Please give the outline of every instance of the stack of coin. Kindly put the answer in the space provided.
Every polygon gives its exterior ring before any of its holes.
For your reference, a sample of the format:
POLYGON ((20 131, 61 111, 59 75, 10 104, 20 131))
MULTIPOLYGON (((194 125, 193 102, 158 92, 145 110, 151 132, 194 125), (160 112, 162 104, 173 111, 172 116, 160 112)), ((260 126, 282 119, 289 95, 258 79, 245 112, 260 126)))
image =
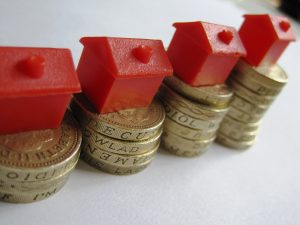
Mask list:
POLYGON ((164 79, 164 83, 160 89, 158 95, 165 108, 166 113, 166 117, 164 125, 164 132, 162 138, 162 144, 165 149, 172 153, 180 156, 191 157, 196 156, 206 151, 207 149, 214 140, 218 129, 221 122, 228 110, 228 105, 233 94, 230 88, 224 84, 211 86, 193 87, 185 83, 175 76, 164 79))
POLYGON ((220 127, 217 137, 218 142, 229 147, 240 149, 245 149, 251 146, 255 143, 256 138, 261 121, 266 111, 287 82, 288 78, 286 74, 281 67, 277 65, 269 66, 252 67, 247 63, 241 60, 236 67, 228 82, 234 91, 234 96, 230 105, 230 109, 220 127))
POLYGON ((71 172, 74 168, 79 158, 79 150, 81 142, 81 132, 70 112, 67 112, 60 128, 35 131, 31 131, 13 134, 0 136, 0 200, 9 202, 22 203, 38 201, 51 196, 61 189, 66 182, 71 172))
POLYGON ((87 98, 82 94, 78 94, 73 99, 71 103, 71 108, 76 117, 80 122, 83 134, 83 138, 81 158, 89 164, 102 171, 117 175, 123 175, 136 173, 146 168, 153 160, 159 146, 162 132, 162 125, 165 117, 165 113, 163 107, 158 100, 154 100, 151 105, 145 108, 127 109, 111 113, 99 114, 94 108, 87 98))

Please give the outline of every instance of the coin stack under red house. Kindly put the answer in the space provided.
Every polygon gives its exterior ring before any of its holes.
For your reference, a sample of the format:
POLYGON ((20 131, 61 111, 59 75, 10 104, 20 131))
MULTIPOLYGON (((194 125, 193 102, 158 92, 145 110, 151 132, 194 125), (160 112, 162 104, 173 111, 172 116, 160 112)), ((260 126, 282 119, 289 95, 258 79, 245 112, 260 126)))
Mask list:
POLYGON ((70 51, 66 49, 42 48, 10 47, 0 47, 0 164, 0 200, 10 202, 22 203, 38 201, 51 196, 63 187, 76 164, 79 156, 79 148, 81 141, 81 132, 70 112, 65 112, 71 96, 74 92, 81 92, 70 51))
POLYGON ((174 23, 176 31, 170 44, 167 53, 174 69, 174 77, 166 78, 158 94, 166 110, 166 118, 162 140, 163 147, 170 152, 180 156, 192 157, 205 152, 214 140, 218 129, 221 122, 228 110, 228 106, 233 93, 229 87, 224 83, 240 56, 245 56, 246 53, 236 30, 232 27, 202 22, 187 22, 185 23, 174 23))
POLYGON ((153 160, 159 146, 162 132, 162 126, 165 116, 164 108, 159 101, 153 99, 163 79, 173 73, 172 67, 170 63, 161 41, 156 40, 102 37, 85 37, 80 40, 84 47, 77 70, 83 93, 75 96, 70 107, 80 122, 83 133, 83 140, 81 157, 89 164, 103 171, 117 175, 123 175, 136 173, 147 167, 153 160))
POLYGON ((231 75, 228 83, 234 91, 234 96, 230 105, 230 109, 220 127, 217 137, 218 142, 229 147, 240 149, 245 149, 251 146, 255 143, 256 138, 260 124, 265 113, 282 89, 288 80, 288 76, 280 66, 276 63, 281 54, 291 41, 295 41, 295 35, 292 30, 290 23, 286 18, 280 16, 264 15, 245 15, 245 19, 239 31, 241 39, 247 51, 247 56, 241 59, 236 66, 232 75, 231 75))

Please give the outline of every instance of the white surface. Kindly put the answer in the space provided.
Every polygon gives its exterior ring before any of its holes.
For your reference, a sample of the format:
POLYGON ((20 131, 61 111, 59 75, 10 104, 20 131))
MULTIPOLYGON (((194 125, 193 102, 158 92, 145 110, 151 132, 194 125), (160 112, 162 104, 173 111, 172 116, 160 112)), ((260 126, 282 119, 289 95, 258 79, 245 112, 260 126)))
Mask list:
MULTIPOLYGON (((300 109, 299 94, 299 57, 300 43, 296 42, 290 45, 280 60, 281 64, 290 76, 290 81, 267 114, 260 131, 257 144, 251 149, 244 152, 234 151, 215 144, 203 157, 189 159, 176 157, 161 151, 150 167, 137 175, 118 177, 99 172, 84 163, 80 162, 64 189, 49 199, 32 204, 19 205, 0 203, 0 225, 29 224, 83 224, 131 224, 175 224, 236 225, 255 224, 289 225, 300 224, 300 174, 299 113, 300 109)), ((60 0, 42 1, 0 0, 0 45, 68 47, 72 49, 76 65, 82 48, 78 41, 81 36, 94 35, 138 37, 162 39, 167 46, 174 31, 171 24, 176 21, 185 21, 202 20, 239 27, 242 21, 241 15, 247 12, 270 13, 270 6, 266 3, 221 0, 209 1, 182 1, 176 0, 160 1, 156 0, 142 1, 119 1, 115 0, 105 1, 64 1, 60 0)), ((299 37, 299 24, 294 26, 299 37)))

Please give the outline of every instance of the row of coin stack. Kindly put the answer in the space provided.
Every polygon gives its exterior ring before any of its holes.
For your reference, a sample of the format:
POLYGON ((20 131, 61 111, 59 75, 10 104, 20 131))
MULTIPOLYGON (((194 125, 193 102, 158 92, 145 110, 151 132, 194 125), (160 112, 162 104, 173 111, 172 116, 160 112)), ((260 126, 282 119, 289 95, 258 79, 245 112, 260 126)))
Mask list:
POLYGON ((265 113, 287 82, 288 76, 284 71, 276 62, 290 41, 295 41, 295 35, 290 27, 290 23, 284 18, 279 16, 261 15, 246 15, 245 20, 240 29, 239 34, 247 51, 247 56, 237 64, 230 78, 228 83, 234 91, 234 96, 230 105, 230 109, 227 115, 221 125, 217 137, 217 141, 222 144, 235 149, 245 149, 251 146, 255 143, 260 124, 265 113), (255 39, 250 37, 255 34, 255 39), (264 32, 259 31, 264 30, 264 32))
POLYGON ((32 202, 50 197, 63 187, 78 160, 80 146, 82 151, 81 158, 89 164, 103 171, 117 175, 133 174, 145 169, 153 160, 159 146, 161 136, 163 147, 170 152, 182 156, 195 156, 205 151, 216 138, 221 143, 234 148, 244 148, 253 144, 262 116, 287 81, 287 77, 283 70, 275 63, 289 42, 296 39, 286 18, 264 15, 248 15, 239 33, 242 41, 234 28, 203 22, 175 23, 176 31, 166 53, 161 40, 97 37, 87 37, 80 39, 84 47, 76 73, 70 51, 66 49, 13 47, 0 47, 0 200, 11 202, 32 202), (241 56, 242 57, 229 81, 225 83, 232 69, 241 56), (70 111, 66 109, 71 99, 70 111), (258 32, 255 27, 267 31, 258 32), (243 45, 248 52, 247 57, 243 45), (73 114, 79 122, 78 126, 73 114), (266 23, 268 28, 262 28, 266 23))
POLYGON ((162 139, 162 144, 165 149, 176 155, 189 157, 196 156, 206 151, 215 139, 219 127, 229 108, 229 103, 233 94, 230 88, 224 83, 229 75, 234 65, 240 57, 245 55, 245 51, 237 33, 234 28, 209 23, 199 22, 190 22, 186 23, 175 23, 176 31, 170 44, 167 53, 174 69, 174 76, 166 78, 158 94, 166 110, 166 118, 164 126, 164 133, 162 139))

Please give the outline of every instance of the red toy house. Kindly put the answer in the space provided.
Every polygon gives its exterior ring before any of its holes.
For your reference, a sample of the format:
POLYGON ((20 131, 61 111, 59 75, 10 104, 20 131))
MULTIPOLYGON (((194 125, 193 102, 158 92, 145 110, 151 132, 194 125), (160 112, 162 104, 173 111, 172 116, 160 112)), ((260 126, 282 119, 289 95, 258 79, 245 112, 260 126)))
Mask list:
POLYGON ((172 25, 177 29, 175 33, 168 49, 167 53, 173 66, 175 75, 192 86, 212 85, 224 83, 233 67, 241 56, 245 56, 246 52, 243 46, 235 28, 203 22, 188 22, 186 23, 176 23, 172 25))
POLYGON ((80 91, 80 86, 73 63, 71 54, 68 49, 40 48, 10 47, 0 47, 0 134, 13 133, 31 130, 35 130, 59 127, 61 121, 64 115, 72 93, 80 91))
POLYGON ((244 45, 247 51, 247 55, 245 59, 251 66, 270 65, 275 64, 278 59, 284 50, 288 45, 290 41, 295 41, 296 38, 294 33, 291 28, 290 22, 285 18, 280 16, 262 15, 245 15, 245 20, 240 29, 239 34, 244 45))
POLYGON ((100 37, 85 37, 80 40, 84 48, 77 70, 83 92, 90 100, 99 112, 104 113, 112 112, 127 108, 147 107, 150 104, 160 85, 165 76, 172 76, 173 70, 163 46, 162 42, 158 40, 100 37))

